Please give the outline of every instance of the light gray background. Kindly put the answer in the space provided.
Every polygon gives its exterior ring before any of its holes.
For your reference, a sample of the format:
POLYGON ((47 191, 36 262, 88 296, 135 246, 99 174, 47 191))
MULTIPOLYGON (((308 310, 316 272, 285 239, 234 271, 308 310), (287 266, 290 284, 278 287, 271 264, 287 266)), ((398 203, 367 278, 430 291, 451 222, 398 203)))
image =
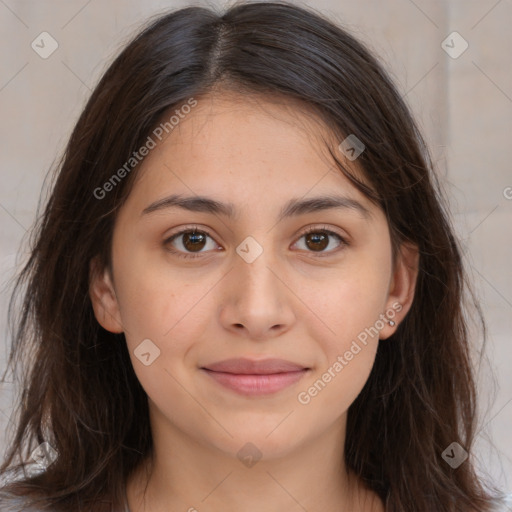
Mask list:
MULTIPOLYGON (((479 377, 483 411, 476 457, 500 487, 512 491, 512 380, 509 368, 512 361, 512 285, 511 260, 512 180, 510 165, 512 158, 512 30, 512 0, 453 0, 449 1, 407 0, 314 0, 306 3, 341 23, 366 42, 379 54, 414 112, 424 132, 448 194, 455 223, 464 244, 467 263, 483 305, 489 329, 488 355, 491 366, 483 365, 479 377), (454 31, 458 31, 470 47, 457 58, 452 58, 442 49, 442 41, 454 31), (491 371, 495 373, 497 386, 495 395, 491 371)), ((175 7, 207 4, 199 1, 67 0, 28 1, 0 0, 0 139, 2 148, 0 168, 0 285, 14 273, 20 242, 33 222, 45 173, 62 150, 73 125, 92 89, 112 58, 148 16, 175 7), (42 31, 49 32, 58 43, 58 48, 48 59, 42 59, 30 46, 42 31)), ((12 427, 8 422, 12 401, 11 385, 0 385, 0 450, 4 452, 6 435, 12 427)), ((0 299, 0 367, 3 371, 8 342, 6 319, 8 293, 2 288, 0 299)), ((212 0, 209 5, 223 6, 224 2, 212 0)), ((462 47, 454 40, 455 51, 462 47)))

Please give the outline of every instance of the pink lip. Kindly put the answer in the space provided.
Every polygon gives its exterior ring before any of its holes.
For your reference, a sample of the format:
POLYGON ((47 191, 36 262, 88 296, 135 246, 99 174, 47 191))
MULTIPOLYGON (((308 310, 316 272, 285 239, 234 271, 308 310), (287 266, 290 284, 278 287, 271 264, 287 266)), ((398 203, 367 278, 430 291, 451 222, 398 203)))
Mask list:
POLYGON ((240 394, 247 395, 263 395, 277 392, 299 381, 309 369, 291 362, 279 359, 268 359, 259 361, 243 359, 231 359, 211 364, 201 369, 222 385, 240 394))

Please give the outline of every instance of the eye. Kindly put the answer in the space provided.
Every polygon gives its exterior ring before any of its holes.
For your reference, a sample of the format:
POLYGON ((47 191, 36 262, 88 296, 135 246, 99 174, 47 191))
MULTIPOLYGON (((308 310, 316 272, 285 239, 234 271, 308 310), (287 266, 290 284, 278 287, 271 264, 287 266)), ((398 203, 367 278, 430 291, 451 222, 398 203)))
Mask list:
MULTIPOLYGON (((201 254, 218 248, 213 239, 207 231, 201 230, 194 226, 182 230, 174 234, 164 241, 164 245, 168 251, 182 258, 196 258, 201 257, 201 254), (208 247, 208 238, 210 241, 210 247, 208 247)), ((300 236, 299 241, 304 238, 306 251, 316 253, 322 257, 324 252, 330 254, 337 251, 335 249, 340 247, 349 246, 348 242, 340 235, 324 226, 323 228, 315 227, 310 228, 300 236), (326 251, 325 249, 333 245, 331 241, 333 237, 337 239, 335 247, 326 251)), ((300 244, 297 241, 295 245, 300 244)))
MULTIPOLYGON (((299 241, 304 238, 305 246, 305 250, 309 252, 320 253, 332 253, 337 251, 332 249, 327 251, 325 249, 333 245, 331 241, 334 236, 338 241, 334 248, 347 246, 349 245, 345 238, 333 231, 326 228, 312 227, 302 234, 299 241)), ((296 245, 300 243, 297 241, 296 245)), ((319 255, 323 257, 323 254, 319 255)))
POLYGON ((164 244, 169 252, 176 254, 180 257, 185 258, 196 258, 201 256, 201 253, 210 250, 214 250, 218 247, 213 241, 212 237, 205 231, 200 230, 195 227, 189 227, 173 235, 164 242, 164 244), (209 238, 213 244, 209 247, 207 247, 209 238), (174 243, 178 250, 168 247, 173 245, 174 243), (202 250, 206 247, 206 251, 202 250))

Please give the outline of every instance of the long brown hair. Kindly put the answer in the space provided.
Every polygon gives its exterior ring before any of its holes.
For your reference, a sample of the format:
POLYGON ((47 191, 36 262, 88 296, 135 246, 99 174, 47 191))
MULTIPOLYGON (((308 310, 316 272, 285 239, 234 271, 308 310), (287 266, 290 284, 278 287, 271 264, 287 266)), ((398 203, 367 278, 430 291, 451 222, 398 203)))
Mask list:
POLYGON ((222 14, 206 8, 189 7, 157 17, 122 51, 100 80, 78 121, 57 171, 51 194, 33 231, 29 259, 18 277, 10 308, 13 338, 9 364, 21 382, 16 429, 0 474, 22 468, 35 446, 48 441, 59 457, 41 474, 24 477, 6 487, 10 491, 40 499, 39 506, 58 511, 81 510, 99 511, 122 505, 126 480, 152 451, 147 398, 133 370, 123 334, 108 333, 96 321, 89 297, 90 262, 97 256, 104 268, 111 264, 110 251, 115 215, 131 190, 137 166, 104 194, 97 193, 144 143, 165 112, 222 86, 247 94, 282 95, 312 109, 339 141, 354 133, 366 148, 357 160, 364 173, 364 183, 342 165, 337 147, 328 147, 341 172, 386 213, 394 248, 406 241, 419 246, 420 266, 413 306, 393 337, 380 343, 374 367, 364 389, 349 409, 345 453, 346 465, 383 499, 387 511, 490 511, 490 498, 473 466, 472 450, 476 427, 476 393, 464 307, 466 281, 461 256, 427 148, 406 104, 379 62, 363 44, 313 10, 283 2, 237 3, 222 14), (441 455, 455 441, 469 453, 470 458, 454 470, 441 455))

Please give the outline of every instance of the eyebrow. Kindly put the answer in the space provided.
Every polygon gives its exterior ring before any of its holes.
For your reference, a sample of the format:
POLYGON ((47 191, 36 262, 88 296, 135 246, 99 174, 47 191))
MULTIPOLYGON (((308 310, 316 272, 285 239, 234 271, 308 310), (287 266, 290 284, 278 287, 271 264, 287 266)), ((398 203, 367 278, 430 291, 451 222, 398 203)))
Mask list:
MULTIPOLYGON (((288 201, 281 210, 278 216, 278 222, 285 218, 332 209, 347 209, 357 212, 367 219, 371 216, 370 210, 357 200, 348 197, 335 195, 325 195, 306 199, 294 198, 288 201)), ((233 203, 223 203, 211 198, 204 196, 183 196, 178 194, 174 194, 154 202, 147 207, 142 211, 141 215, 145 215, 168 208, 179 208, 194 212, 202 212, 221 215, 232 219, 236 217, 236 209, 233 203)))

